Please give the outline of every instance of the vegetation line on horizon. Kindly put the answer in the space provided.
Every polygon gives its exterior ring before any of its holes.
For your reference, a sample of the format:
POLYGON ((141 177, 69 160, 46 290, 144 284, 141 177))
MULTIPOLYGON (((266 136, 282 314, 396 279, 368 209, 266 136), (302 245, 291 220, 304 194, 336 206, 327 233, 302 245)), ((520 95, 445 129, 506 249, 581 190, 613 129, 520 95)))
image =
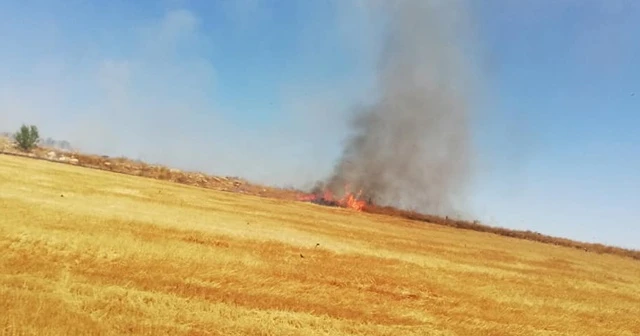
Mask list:
MULTIPOLYGON (((215 190, 201 180, 215 180, 220 178, 199 173, 193 173, 178 171, 157 165, 153 166, 141 161, 136 161, 123 157, 116 159, 129 163, 121 166, 114 165, 107 157, 91 154, 74 153, 75 162, 63 162, 41 157, 33 154, 38 150, 39 132, 37 126, 23 124, 15 134, 14 139, 23 153, 16 153, 1 151, 1 154, 16 155, 62 163, 72 164, 87 168, 109 171, 124 174, 163 180, 215 190), (184 175, 195 175, 203 178, 196 181, 184 175), (133 169, 126 167, 137 164, 139 169, 133 169), (105 161, 110 164, 105 166, 105 161)), ((633 259, 640 260, 640 250, 636 250, 596 243, 588 243, 565 238, 551 236, 528 230, 517 230, 486 225, 476 220, 471 221, 426 214, 392 207, 371 204, 363 207, 362 212, 380 215, 385 215, 461 229, 489 233, 514 238, 579 249, 587 252, 604 253, 628 257, 633 259)), ((302 191, 295 189, 287 189, 254 185, 254 189, 263 190, 270 189, 268 193, 241 190, 240 193, 271 198, 297 201, 302 191)), ((225 191, 235 191, 233 190, 221 189, 225 191)), ((237 182, 232 182, 235 187, 237 182)))

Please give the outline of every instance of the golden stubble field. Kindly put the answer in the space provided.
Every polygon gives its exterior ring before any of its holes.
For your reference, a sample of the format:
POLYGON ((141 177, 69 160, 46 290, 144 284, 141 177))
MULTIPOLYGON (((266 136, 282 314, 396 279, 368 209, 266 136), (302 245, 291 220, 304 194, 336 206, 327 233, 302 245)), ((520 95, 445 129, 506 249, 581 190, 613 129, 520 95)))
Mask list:
POLYGON ((640 335, 640 262, 626 258, 596 254, 562 247, 345 210, 195 188, 172 183, 23 158, 0 156, 0 334, 7 335, 437 335, 640 335))

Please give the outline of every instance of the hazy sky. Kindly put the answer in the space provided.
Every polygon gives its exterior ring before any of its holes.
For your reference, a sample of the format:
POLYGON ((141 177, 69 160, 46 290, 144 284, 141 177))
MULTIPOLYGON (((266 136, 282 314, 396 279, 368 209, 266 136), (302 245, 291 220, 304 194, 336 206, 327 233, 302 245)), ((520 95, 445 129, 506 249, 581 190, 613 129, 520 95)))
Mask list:
MULTIPOLYGON (((0 2, 0 131, 14 131, 23 122, 38 124, 44 136, 67 140, 84 150, 112 155, 121 155, 217 174, 241 176, 268 184, 303 186, 327 175, 338 158, 351 107, 372 97, 375 73, 384 30, 384 13, 374 0, 263 1, 257 0, 215 1, 136 1, 37 0, 0 2)), ((473 37, 467 56, 476 66, 477 93, 473 98, 476 171, 468 214, 491 224, 640 249, 640 133, 636 131, 640 123, 640 2, 608 0, 520 1, 471 1, 473 37)))

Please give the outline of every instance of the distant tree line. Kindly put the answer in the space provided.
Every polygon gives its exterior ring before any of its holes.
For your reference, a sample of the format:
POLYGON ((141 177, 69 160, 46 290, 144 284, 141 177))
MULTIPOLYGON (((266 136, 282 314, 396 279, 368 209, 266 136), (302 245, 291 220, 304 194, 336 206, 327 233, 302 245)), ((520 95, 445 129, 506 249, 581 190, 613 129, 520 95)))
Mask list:
POLYGON ((23 124, 16 133, 0 132, 0 136, 14 139, 18 147, 25 152, 31 151, 38 146, 44 146, 50 148, 55 148, 60 150, 69 151, 73 150, 73 148, 69 142, 65 140, 60 141, 49 137, 42 139, 40 135, 38 127, 35 125, 29 125, 23 124))

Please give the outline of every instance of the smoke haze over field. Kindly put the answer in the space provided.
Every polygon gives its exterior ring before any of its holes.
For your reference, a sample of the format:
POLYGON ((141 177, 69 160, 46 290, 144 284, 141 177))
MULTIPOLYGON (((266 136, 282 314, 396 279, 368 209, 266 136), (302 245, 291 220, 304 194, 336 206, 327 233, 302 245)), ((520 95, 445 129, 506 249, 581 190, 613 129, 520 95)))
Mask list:
POLYGON ((377 75, 378 98, 375 102, 358 108, 351 124, 352 135, 346 143, 343 153, 327 186, 334 193, 341 194, 345 185, 349 185, 352 191, 362 190, 364 197, 378 203, 434 213, 448 213, 454 210, 456 201, 461 201, 472 168, 471 119, 469 81, 471 77, 465 61, 462 46, 467 22, 459 2, 398 1, 388 3, 388 24, 377 75))
POLYGON ((427 211, 448 210, 463 192, 471 165, 466 64, 460 49, 468 20, 459 1, 337 1, 324 4, 312 2, 287 6, 277 15, 267 2, 243 0, 211 10, 203 1, 188 8, 150 8, 145 16, 129 22, 129 7, 97 11, 102 14, 92 22, 110 22, 79 35, 82 13, 97 13, 90 3, 69 8, 52 6, 38 14, 19 15, 29 11, 29 7, 8 9, 0 17, 6 23, 19 16, 27 19, 0 27, 6 36, 24 36, 19 40, 6 42, 4 59, 0 83, 0 123, 11 132, 23 122, 38 124, 43 136, 69 141, 80 150, 109 155, 122 155, 137 159, 218 174, 242 176, 257 182, 306 188, 331 173, 338 157, 339 161, 329 185, 341 190, 345 181, 362 188, 377 201, 427 211), (288 22, 287 31, 273 29, 275 22, 288 22), (28 72, 12 73, 11 69, 29 68, 28 72))
POLYGON ((342 4, 329 8, 321 3, 291 4, 276 14, 267 1, 240 0, 229 2, 184 2, 185 6, 160 8, 150 5, 143 11, 137 12, 134 4, 119 2, 101 4, 84 2, 62 7, 50 1, 37 11, 18 3, 0 5, 0 36, 8 37, 0 51, 0 131, 14 131, 24 122, 38 125, 43 136, 68 141, 80 150, 114 156, 122 155, 136 159, 217 174, 242 176, 261 183, 301 186, 314 181, 330 170, 344 131, 335 122, 342 120, 348 107, 367 87, 367 56, 371 47, 363 41, 374 39, 368 29, 365 11, 356 4, 342 4), (355 35, 361 44, 346 43, 345 31, 355 35), (286 22, 287 30, 277 30, 278 22, 286 22), (331 70, 348 66, 348 71, 331 70))

